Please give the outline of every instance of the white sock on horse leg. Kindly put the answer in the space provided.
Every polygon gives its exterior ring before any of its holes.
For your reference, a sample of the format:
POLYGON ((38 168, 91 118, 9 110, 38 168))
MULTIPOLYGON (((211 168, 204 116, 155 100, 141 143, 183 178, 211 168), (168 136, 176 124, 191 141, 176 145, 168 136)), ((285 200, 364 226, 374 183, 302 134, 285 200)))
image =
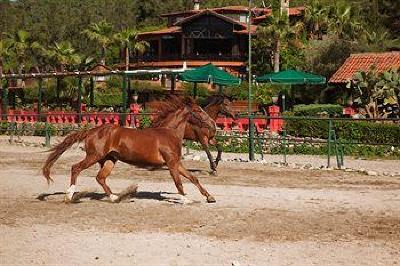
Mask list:
POLYGON ((76 191, 76 187, 75 185, 71 185, 67 191, 68 192, 67 194, 67 198, 68 196, 69 200, 72 200, 73 195, 76 191))
POLYGON ((183 204, 188 204, 193 203, 193 201, 189 199, 185 196, 184 195, 180 195, 181 199, 183 204))
POLYGON ((111 193, 110 198, 112 202, 116 202, 119 198, 120 197, 114 194, 112 194, 111 193))

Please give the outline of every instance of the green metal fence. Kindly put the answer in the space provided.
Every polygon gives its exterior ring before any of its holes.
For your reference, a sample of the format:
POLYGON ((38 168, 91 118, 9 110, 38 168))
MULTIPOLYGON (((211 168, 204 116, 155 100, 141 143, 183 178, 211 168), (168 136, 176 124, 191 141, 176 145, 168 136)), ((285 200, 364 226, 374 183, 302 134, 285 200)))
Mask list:
MULTIPOLYGON (((343 167, 346 153, 351 155, 350 150, 355 148, 361 151, 365 150, 372 154, 385 156, 385 152, 393 153, 396 158, 400 158, 400 119, 359 119, 337 118, 299 117, 280 117, 254 116, 254 119, 270 122, 274 119, 281 119, 284 123, 280 131, 274 134, 267 130, 259 131, 257 126, 253 126, 255 132, 254 145, 250 145, 248 131, 240 132, 234 129, 230 133, 219 129, 217 137, 223 144, 228 143, 225 147, 225 152, 230 150, 230 145, 238 152, 249 152, 252 148, 254 153, 259 154, 260 158, 264 160, 264 154, 282 154, 282 163, 287 164, 290 154, 314 154, 326 156, 327 167, 333 167, 332 157, 335 159, 337 167, 343 167)), ((50 147, 52 136, 64 136, 70 132, 96 126, 90 123, 84 124, 80 123, 72 124, 53 124, 48 122, 26 123, 17 123, 15 119, 1 122, 0 134, 8 136, 11 142, 26 136, 43 136, 43 146, 50 147)), ((151 115, 151 113, 135 115, 135 119, 139 119, 143 116, 151 115)), ((46 114, 42 114, 42 121, 47 121, 46 114)), ((121 118, 133 114, 119 114, 121 118)))

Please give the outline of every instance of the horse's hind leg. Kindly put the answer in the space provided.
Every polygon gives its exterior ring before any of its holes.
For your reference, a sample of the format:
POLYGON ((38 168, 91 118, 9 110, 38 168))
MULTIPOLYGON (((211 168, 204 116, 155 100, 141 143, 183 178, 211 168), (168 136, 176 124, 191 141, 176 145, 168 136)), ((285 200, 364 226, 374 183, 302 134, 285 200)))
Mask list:
POLYGON ((118 202, 119 198, 117 195, 113 194, 110 188, 106 183, 106 179, 110 174, 115 165, 116 161, 117 160, 112 160, 110 159, 100 163, 101 167, 101 168, 96 177, 97 182, 101 185, 106 193, 110 198, 112 202, 118 202))
POLYGON ((205 196, 207 198, 207 202, 211 203, 216 202, 213 196, 211 196, 205 188, 200 184, 199 180, 188 171, 187 171, 181 163, 179 163, 178 169, 179 173, 188 179, 196 186, 197 186, 201 194, 205 196))
POLYGON ((86 158, 78 163, 73 165, 71 169, 71 173, 70 188, 68 189, 67 200, 71 201, 75 192, 76 192, 76 182, 77 178, 81 171, 82 171, 88 168, 94 164, 98 161, 97 157, 93 155, 87 155, 86 158))

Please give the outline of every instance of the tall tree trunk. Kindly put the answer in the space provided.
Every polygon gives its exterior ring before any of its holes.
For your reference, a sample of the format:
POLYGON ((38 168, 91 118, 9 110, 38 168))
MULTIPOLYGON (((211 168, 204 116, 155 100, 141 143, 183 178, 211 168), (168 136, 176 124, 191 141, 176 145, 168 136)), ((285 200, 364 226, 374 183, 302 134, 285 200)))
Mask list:
MULTIPOLYGON (((3 97, 4 93, 3 92, 2 82, 3 68, 3 64, 1 56, 0 59, 0 92, 2 93, 2 97, 3 97)), ((3 105, 4 100, 2 99, 2 101, 0 103, 1 108, 0 109, 3 115, 4 111, 3 113, 4 106, 3 105)))
POLYGON ((102 47, 101 56, 101 62, 99 62, 103 65, 106 65, 106 58, 105 60, 106 54, 106 48, 104 47, 102 47))
POLYGON ((127 45, 125 48, 125 70, 128 71, 129 69, 129 48, 127 45))
POLYGON ((274 55, 274 72, 279 72, 280 70, 280 54, 281 46, 281 42, 279 38, 277 38, 276 41, 274 55))

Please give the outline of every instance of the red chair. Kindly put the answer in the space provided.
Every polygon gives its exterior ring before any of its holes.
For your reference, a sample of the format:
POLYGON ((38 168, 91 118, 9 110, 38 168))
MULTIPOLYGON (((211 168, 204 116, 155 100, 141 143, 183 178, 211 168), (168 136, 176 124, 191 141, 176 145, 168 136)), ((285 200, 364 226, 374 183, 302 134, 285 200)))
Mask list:
POLYGON ((259 119, 254 119, 254 124, 257 130, 257 132, 262 133, 263 133, 266 126, 266 120, 264 119, 257 118, 259 119))
POLYGON ((120 118, 119 115, 118 116, 117 114, 113 116, 113 120, 115 125, 119 125, 120 118))

